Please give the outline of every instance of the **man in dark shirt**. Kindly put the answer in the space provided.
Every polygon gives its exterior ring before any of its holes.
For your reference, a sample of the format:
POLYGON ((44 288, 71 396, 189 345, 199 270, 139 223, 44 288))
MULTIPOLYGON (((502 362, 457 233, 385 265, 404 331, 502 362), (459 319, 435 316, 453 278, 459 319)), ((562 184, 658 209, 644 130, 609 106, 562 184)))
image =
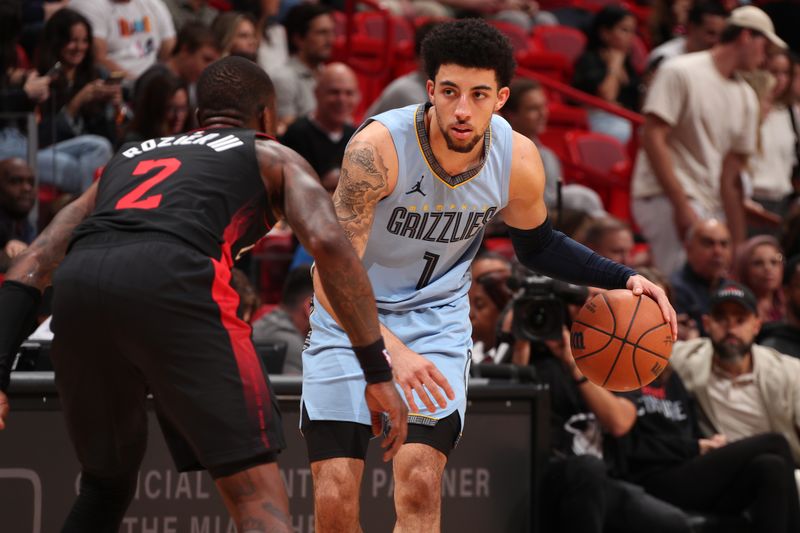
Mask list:
POLYGON ((325 187, 329 180, 334 190, 338 179, 327 180, 326 176, 332 171, 338 171, 342 162, 345 148, 355 129, 351 122, 353 112, 359 101, 358 81, 351 68, 341 63, 333 63, 324 67, 320 74, 315 91, 315 95, 318 105, 317 109, 308 115, 295 121, 287 130, 281 141, 304 157, 321 178, 325 187))
POLYGON ((773 348, 785 354, 800 358, 800 255, 796 255, 789 261, 784 270, 783 286, 787 301, 786 317, 784 322, 777 322, 764 324, 757 340, 758 344, 773 348))
POLYGON ((712 290, 724 279, 731 265, 732 253, 730 233, 725 224, 715 219, 698 221, 689 231, 685 243, 687 258, 686 264, 670 278, 674 297, 672 302, 677 313, 687 315, 696 323, 702 334, 702 315, 708 313, 712 290))
POLYGON ((0 251, 0 272, 5 272, 10 259, 26 248, 31 242, 35 235, 35 229, 27 218, 35 203, 37 189, 33 172, 26 162, 17 158, 11 158, 0 161, 0 251))

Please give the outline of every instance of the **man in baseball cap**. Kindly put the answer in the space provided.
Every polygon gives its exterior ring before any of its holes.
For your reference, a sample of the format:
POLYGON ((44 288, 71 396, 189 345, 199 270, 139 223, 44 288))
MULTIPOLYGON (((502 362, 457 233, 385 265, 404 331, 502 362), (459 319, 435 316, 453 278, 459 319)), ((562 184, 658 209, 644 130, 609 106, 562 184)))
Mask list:
POLYGON ((748 29, 763 34, 773 45, 786 50, 787 45, 775 32, 773 23, 769 16, 763 11, 757 7, 750 5, 746 5, 733 10, 727 22, 728 25, 748 29))
POLYGON ((708 337, 676 343, 669 363, 682 379, 688 391, 696 400, 698 420, 703 435, 722 434, 730 442, 769 432, 781 433, 787 440, 795 463, 800 463, 800 439, 794 428, 800 427, 800 360, 753 343, 761 327, 757 312, 756 299, 748 288, 738 283, 728 281, 723 283, 712 295, 709 314, 703 316, 703 321, 708 337))

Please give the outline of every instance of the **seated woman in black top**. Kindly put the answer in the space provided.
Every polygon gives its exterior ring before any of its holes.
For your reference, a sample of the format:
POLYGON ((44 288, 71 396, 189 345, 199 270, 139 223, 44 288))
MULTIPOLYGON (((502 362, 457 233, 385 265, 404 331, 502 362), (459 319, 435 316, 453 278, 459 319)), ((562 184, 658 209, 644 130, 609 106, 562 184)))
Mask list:
MULTIPOLYGON (((588 93, 631 110, 638 110, 640 95, 639 89, 640 79, 631 62, 631 49, 636 29, 636 20, 630 12, 621 6, 611 5, 604 8, 596 14, 588 36, 587 47, 576 63, 572 83, 574 87, 588 93)), ((631 134, 631 126, 627 120, 599 110, 591 110, 589 114, 590 126, 592 130, 614 136, 622 142, 627 142, 631 134)))

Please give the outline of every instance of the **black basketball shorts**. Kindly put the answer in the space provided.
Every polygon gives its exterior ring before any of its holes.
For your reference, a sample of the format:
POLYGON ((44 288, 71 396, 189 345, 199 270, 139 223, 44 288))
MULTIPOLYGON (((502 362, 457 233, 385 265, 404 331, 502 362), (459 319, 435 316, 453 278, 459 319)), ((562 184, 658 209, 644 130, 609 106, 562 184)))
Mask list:
MULTIPOLYGON (((302 407, 301 429, 307 446, 309 461, 313 462, 335 458, 353 458, 365 460, 369 443, 373 436, 371 426, 353 422, 321 420, 311 421, 306 410, 302 407)), ((461 433, 460 413, 456 410, 451 415, 439 420, 433 425, 424 425, 409 421, 406 444, 413 443, 425 444, 441 452, 447 457, 457 444, 461 433)))
POLYGON ((179 471, 208 469, 214 477, 229 475, 255 465, 273 461, 276 453, 284 447, 280 415, 266 372, 252 345, 250 326, 236 317, 239 297, 230 285, 230 268, 165 234, 108 234, 84 237, 70 251, 55 275, 52 329, 55 334, 52 355, 58 389, 70 435, 84 470, 101 477, 135 472, 144 454, 147 433, 146 394, 153 393, 157 418, 179 471))

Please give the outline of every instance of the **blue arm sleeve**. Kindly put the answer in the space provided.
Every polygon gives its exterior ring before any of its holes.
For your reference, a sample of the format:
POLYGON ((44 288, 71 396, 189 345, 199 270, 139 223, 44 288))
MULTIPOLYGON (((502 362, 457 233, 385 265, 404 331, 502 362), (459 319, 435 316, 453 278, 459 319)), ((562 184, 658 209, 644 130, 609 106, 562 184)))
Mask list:
POLYGON ((538 228, 525 230, 509 227, 511 240, 518 258, 523 265, 538 273, 571 283, 610 289, 625 288, 628 278, 637 273, 631 269, 601 256, 558 231, 554 230, 548 217, 538 228))

